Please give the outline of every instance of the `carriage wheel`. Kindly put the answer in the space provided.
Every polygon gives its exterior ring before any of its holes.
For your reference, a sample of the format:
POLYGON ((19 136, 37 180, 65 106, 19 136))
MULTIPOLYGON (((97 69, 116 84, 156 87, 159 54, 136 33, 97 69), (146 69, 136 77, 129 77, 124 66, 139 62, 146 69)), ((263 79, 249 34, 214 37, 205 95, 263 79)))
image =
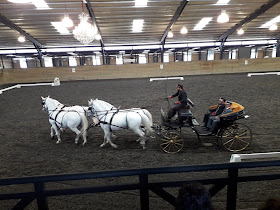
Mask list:
POLYGON ((230 151, 235 152, 241 151, 247 148, 250 144, 252 140, 252 133, 248 126, 245 125, 240 123, 236 123, 234 124, 229 126, 222 131, 221 134, 220 138, 222 146, 226 149, 230 151))
POLYGON ((160 145, 163 151, 164 151, 167 153, 177 153, 182 150, 182 149, 184 146, 184 141, 181 137, 179 130, 166 130, 161 132, 162 135, 160 141, 160 145))

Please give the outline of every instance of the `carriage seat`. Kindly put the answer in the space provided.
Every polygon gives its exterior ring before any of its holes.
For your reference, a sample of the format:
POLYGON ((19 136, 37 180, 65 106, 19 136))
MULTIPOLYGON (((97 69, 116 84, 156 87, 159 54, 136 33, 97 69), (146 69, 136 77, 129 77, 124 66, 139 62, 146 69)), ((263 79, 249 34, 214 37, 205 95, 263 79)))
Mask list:
POLYGON ((239 119, 244 118, 244 107, 241 105, 235 102, 230 102, 232 103, 231 106, 232 112, 225 114, 221 115, 220 118, 222 120, 235 120, 239 119))

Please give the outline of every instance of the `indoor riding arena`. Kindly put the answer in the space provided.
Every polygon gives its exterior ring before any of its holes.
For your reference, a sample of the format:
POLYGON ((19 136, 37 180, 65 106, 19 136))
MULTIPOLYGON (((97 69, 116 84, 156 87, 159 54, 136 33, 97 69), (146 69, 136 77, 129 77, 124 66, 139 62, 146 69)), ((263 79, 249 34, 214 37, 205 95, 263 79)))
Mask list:
POLYGON ((264 210, 271 201, 280 209, 280 153, 279 148, 280 120, 280 0, 70 0, 0 0, 0 210, 132 210, 264 210), (204 121, 212 113, 205 128, 204 121), (170 113, 170 109, 175 114, 171 120, 170 113))
MULTIPOLYGON (((41 97, 49 96, 67 105, 87 105, 89 99, 97 98, 108 102, 121 109, 136 107, 147 108, 151 113, 155 124, 161 124, 160 107, 166 109, 168 104, 165 98, 175 92, 178 80, 149 81, 149 78, 135 79, 98 80, 62 82, 58 87, 48 86, 24 87, 7 91, 1 95, 1 177, 19 177, 43 175, 103 171, 125 169, 148 168, 174 166, 196 165, 218 163, 228 163, 232 153, 227 151, 215 144, 215 138, 204 139, 200 142, 190 128, 183 128, 182 133, 185 143, 184 147, 181 152, 174 154, 164 153, 160 147, 158 138, 150 138, 147 142, 147 149, 143 150, 137 141, 138 137, 132 132, 128 130, 116 132, 114 142, 118 145, 118 149, 113 149, 109 144, 100 149, 99 145, 103 142, 103 130, 99 127, 91 127, 88 132, 88 141, 86 145, 75 145, 74 140, 75 136, 73 132, 68 130, 62 133, 62 140, 61 144, 56 144, 56 139, 50 139, 50 125, 48 121, 48 114, 42 111, 41 97), (203 141, 213 141, 213 146, 203 146, 203 141)), ((240 103, 245 107, 245 111, 249 118, 240 120, 251 129, 253 137, 252 144, 242 153, 261 153, 278 151, 279 123, 279 114, 278 108, 280 104, 278 93, 280 87, 279 76, 275 75, 255 76, 248 77, 245 73, 240 74, 231 74, 184 76, 180 83, 183 84, 189 98, 196 104, 192 109, 193 114, 200 124, 209 106, 217 103, 219 97, 224 97, 228 100, 240 103)), ((50 209, 88 209, 88 206, 94 206, 94 209, 110 209, 139 209, 139 192, 135 191, 106 193, 53 197, 48 199, 50 209)), ((279 194, 278 181, 238 184, 238 208, 255 207, 267 197, 279 194)), ((162 199, 151 193, 150 202, 150 209, 173 209, 173 207, 162 199)), ((225 192, 221 191, 213 198, 216 209, 225 209, 225 192)), ((2 209, 9 209, 15 202, 1 201, 2 209)), ((110 184, 116 181, 115 178, 97 181, 96 185, 102 183, 110 184)), ((65 183, 60 184, 64 187, 74 184, 65 183)), ((178 189, 171 189, 176 197, 178 189)), ((163 175, 161 179, 169 179, 163 175)), ((36 208, 31 205, 28 209, 36 208)))

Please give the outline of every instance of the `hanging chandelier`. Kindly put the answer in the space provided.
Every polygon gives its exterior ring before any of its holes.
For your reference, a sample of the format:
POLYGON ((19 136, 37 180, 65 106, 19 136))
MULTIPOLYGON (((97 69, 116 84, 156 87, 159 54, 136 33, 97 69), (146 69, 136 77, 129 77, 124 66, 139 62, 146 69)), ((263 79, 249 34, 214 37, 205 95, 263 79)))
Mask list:
POLYGON ((74 37, 74 38, 78 40, 79 41, 84 44, 88 44, 94 40, 96 36, 98 36, 99 35, 96 27, 92 25, 88 22, 89 17, 87 13, 82 12, 79 16, 80 22, 78 26, 77 25, 73 31, 74 37))

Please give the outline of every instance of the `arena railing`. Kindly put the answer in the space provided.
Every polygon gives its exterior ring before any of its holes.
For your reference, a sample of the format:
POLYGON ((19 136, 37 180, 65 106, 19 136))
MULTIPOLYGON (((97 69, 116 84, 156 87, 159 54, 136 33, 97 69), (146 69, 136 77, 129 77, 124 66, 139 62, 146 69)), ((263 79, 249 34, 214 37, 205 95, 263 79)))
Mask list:
POLYGON ((23 209, 29 205, 32 201, 36 199, 38 208, 40 210, 48 209, 48 204, 47 197, 54 196, 82 194, 136 190, 140 190, 140 204, 142 210, 149 210, 149 190, 162 198, 175 207, 176 198, 163 188, 169 188, 180 187, 183 183, 192 182, 199 182, 205 185, 213 185, 209 190, 212 197, 227 186, 226 210, 236 210, 237 193, 238 189, 237 184, 241 182, 279 180, 280 178, 280 171, 278 170, 280 165, 280 160, 275 160, 271 161, 243 162, 230 163, 186 166, 136 169, 126 170, 106 171, 87 173, 65 174, 61 175, 39 176, 16 178, 10 178, 0 179, 0 186, 17 186, 23 184, 34 184, 34 190, 26 192, 4 193, 0 193, 0 200, 8 200, 15 199, 20 200, 12 209, 23 209), (58 187, 54 189, 46 189, 45 184, 55 182, 57 187, 57 182, 106 178, 119 177, 132 177, 131 176, 138 177, 139 181, 132 183, 128 183, 112 185, 96 186, 85 186, 63 189, 58 187), (167 174, 170 178, 170 174, 187 173, 192 173, 194 172, 202 172, 202 179, 195 179, 171 180, 171 178, 167 181, 152 181, 148 179, 152 175, 160 175, 167 174), (225 172, 223 177, 218 177, 210 178, 209 174, 205 173, 210 171, 225 172), (262 169, 260 173, 251 172, 250 169, 254 170, 257 168, 266 168, 270 167, 269 173, 262 169), (275 167, 275 172, 271 173, 271 168, 275 167), (242 171, 242 175, 239 174, 242 168, 247 170, 242 171))

